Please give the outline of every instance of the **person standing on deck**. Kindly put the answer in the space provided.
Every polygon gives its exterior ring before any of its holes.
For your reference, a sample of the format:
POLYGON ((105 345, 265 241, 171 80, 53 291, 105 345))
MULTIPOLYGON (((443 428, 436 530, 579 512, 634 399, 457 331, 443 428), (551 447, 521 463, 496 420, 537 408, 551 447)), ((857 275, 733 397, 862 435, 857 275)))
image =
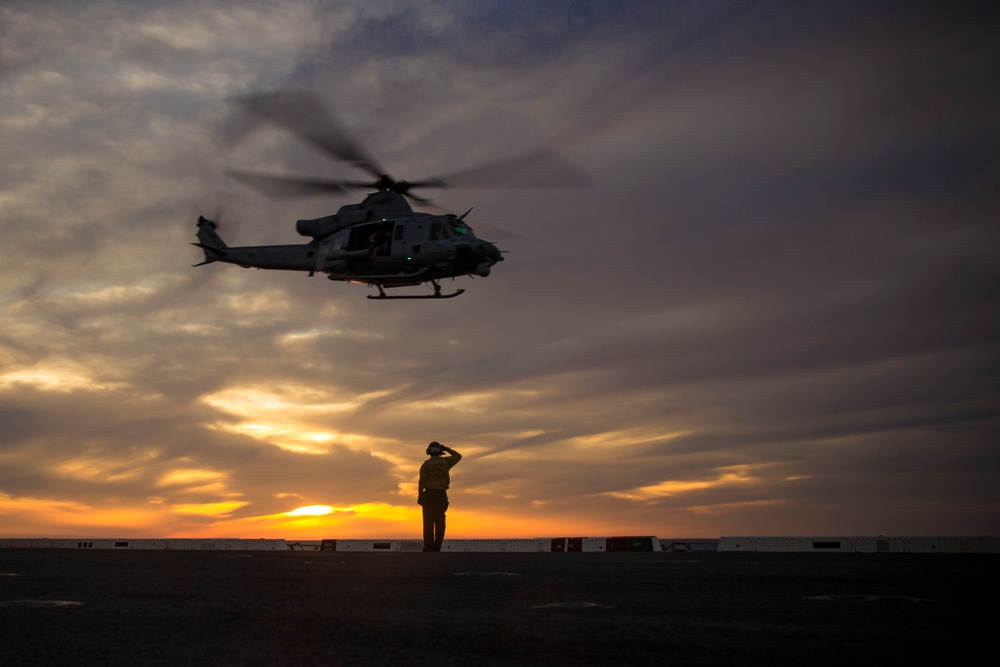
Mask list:
POLYGON ((450 470, 463 458, 460 453, 433 440, 428 446, 426 452, 429 458, 420 466, 418 488, 418 504, 422 505, 423 513, 424 552, 439 552, 443 543, 446 521, 445 516, 449 503, 447 493, 450 483, 450 470), (446 457, 442 456, 446 451, 450 455, 446 457))

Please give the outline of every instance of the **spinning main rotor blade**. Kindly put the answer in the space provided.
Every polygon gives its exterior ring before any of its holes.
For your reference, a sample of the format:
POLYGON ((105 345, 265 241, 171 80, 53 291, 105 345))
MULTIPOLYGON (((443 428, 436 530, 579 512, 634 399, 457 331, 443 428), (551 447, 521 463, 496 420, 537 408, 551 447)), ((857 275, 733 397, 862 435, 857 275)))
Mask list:
POLYGON ((234 99, 246 110, 289 130, 338 160, 345 160, 377 179, 373 182, 289 176, 230 170, 229 175, 246 185, 270 197, 281 198, 345 192, 354 189, 369 189, 396 192, 422 204, 431 201, 411 193, 415 188, 531 188, 582 187, 594 184, 589 176, 565 157, 548 148, 458 171, 442 177, 415 181, 396 180, 384 172, 377 162, 343 130, 319 94, 304 90, 281 90, 273 92, 248 94, 234 99))
POLYGON ((404 181, 396 181, 385 175, 376 181, 341 180, 268 174, 264 173, 229 170, 227 174, 244 185, 266 196, 277 199, 347 192, 351 190, 373 190, 397 192, 418 203, 429 203, 429 200, 408 192, 412 187, 442 187, 440 183, 433 181, 411 183, 404 181))
POLYGON ((349 162, 377 178, 385 173, 375 160, 349 136, 326 106, 322 97, 310 91, 302 90, 280 90, 273 92, 248 94, 234 98, 235 102, 248 111, 285 128, 337 159, 349 162))
POLYGON ((279 199, 309 196, 334 193, 343 193, 355 189, 370 188, 371 184, 351 181, 325 179, 319 178, 289 176, 230 170, 226 174, 248 187, 268 197, 279 199))
POLYGON ((516 157, 451 173, 445 176, 417 181, 396 181, 382 174, 376 182, 368 182, 279 175, 231 170, 227 174, 243 184, 267 196, 274 198, 287 198, 344 192, 360 189, 388 190, 403 194, 415 201, 427 204, 429 200, 411 193, 414 188, 471 188, 539 188, 584 187, 594 184, 589 176, 566 158, 551 149, 543 149, 516 157))
POLYGON ((445 188, 538 188, 583 187, 594 185, 590 176, 562 155, 551 149, 544 148, 520 156, 466 169, 428 181, 429 186, 445 188))

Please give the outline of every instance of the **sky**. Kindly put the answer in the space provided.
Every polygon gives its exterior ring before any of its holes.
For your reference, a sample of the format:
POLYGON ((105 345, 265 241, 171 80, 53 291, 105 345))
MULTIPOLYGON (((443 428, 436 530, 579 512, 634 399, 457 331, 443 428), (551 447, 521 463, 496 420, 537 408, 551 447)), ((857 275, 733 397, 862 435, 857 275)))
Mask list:
POLYGON ((1000 46, 996 11, 989 2, 562 1, 112 2, 7 0, 0 13, 0 537, 417 538, 421 531, 415 479, 428 441, 438 440, 465 455, 452 474, 448 537, 828 535, 1000 535, 1000 124, 1000 46), (232 245, 299 243, 294 221, 328 215, 361 195, 272 200, 227 178, 227 168, 344 178, 360 176, 277 126, 249 122, 232 102, 239 95, 290 88, 323 94, 342 125, 397 178, 416 180, 550 147, 591 175, 591 187, 425 191, 440 207, 460 213, 507 254, 491 275, 444 283, 467 292, 443 301, 370 301, 371 289, 295 272, 256 271, 219 263, 197 267, 194 219, 219 214, 220 232, 232 245))

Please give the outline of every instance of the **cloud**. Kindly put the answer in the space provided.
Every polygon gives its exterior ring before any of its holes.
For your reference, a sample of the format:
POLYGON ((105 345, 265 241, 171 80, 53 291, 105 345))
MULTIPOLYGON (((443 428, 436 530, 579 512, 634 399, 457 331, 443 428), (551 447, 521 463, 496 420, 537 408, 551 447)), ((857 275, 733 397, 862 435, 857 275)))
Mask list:
POLYGON ((445 441, 467 456, 455 471, 449 520, 457 534, 479 537, 578 532, 720 535, 726 532, 988 533, 996 523, 997 348, 999 263, 996 224, 996 56, 990 18, 979 3, 840 3, 825 8, 768 2, 621 7, 620 3, 385 3, 6 4, 1 11, 0 130, 6 158, 0 168, 0 420, 0 533, 52 535, 417 536, 413 484, 427 441, 445 441), (508 254, 488 279, 461 279, 466 295, 447 302, 370 302, 365 288, 306 276, 215 265, 195 267, 194 217, 226 200, 223 237, 238 244, 297 243, 293 221, 329 214, 350 198, 271 202, 225 178, 227 167, 342 177, 357 175, 278 128, 245 122, 227 101, 234 96, 283 86, 324 92, 346 128, 397 178, 422 179, 552 145, 593 176, 594 187, 562 190, 451 189, 434 195, 442 205, 517 234, 499 243, 508 254), (323 515, 296 509, 339 508, 323 515))

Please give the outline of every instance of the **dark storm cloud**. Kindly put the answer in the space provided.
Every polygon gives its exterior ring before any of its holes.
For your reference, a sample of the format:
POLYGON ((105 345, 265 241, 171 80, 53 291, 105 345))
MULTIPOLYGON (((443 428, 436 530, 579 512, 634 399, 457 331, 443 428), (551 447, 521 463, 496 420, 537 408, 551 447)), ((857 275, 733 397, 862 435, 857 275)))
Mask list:
MULTIPOLYGON (((677 42, 678 32, 697 33, 704 30, 704 24, 719 22, 740 3, 718 3, 710 10, 665 4, 588 2, 540 3, 520 0, 515 2, 441 3, 434 5, 375 5, 358 14, 348 24, 341 23, 336 40, 324 46, 345 57, 347 63, 356 66, 369 59, 393 60, 402 57, 439 57, 459 66, 476 70, 490 68, 515 70, 565 58, 568 50, 578 49, 581 43, 598 45, 604 48, 626 48, 616 40, 622 35, 632 35, 655 21, 658 40, 677 42)), ((308 58, 322 57, 322 52, 312 52, 308 58)), ((308 59, 301 66, 311 65, 308 59)))

